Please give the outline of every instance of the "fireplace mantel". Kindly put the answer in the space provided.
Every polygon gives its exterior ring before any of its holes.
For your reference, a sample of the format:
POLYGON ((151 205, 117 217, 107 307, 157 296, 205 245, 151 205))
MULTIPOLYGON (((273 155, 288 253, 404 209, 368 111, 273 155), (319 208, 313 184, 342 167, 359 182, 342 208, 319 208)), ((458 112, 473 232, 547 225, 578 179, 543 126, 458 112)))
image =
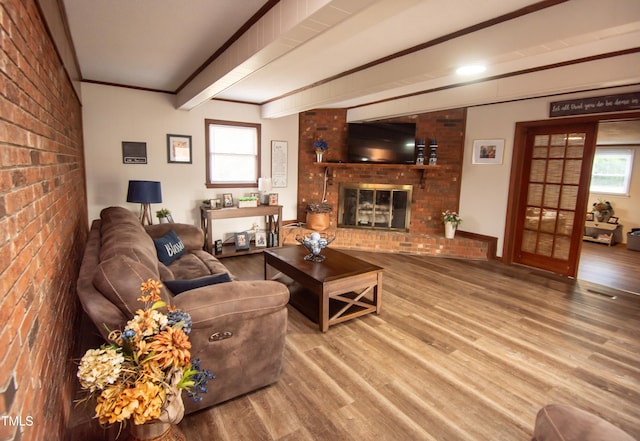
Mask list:
POLYGON ((312 166, 319 167, 325 167, 329 168, 333 167, 338 168, 361 168, 365 167, 370 168, 370 167, 379 168, 396 168, 418 170, 439 170, 445 167, 441 165, 426 165, 404 164, 391 164, 385 163, 363 162, 352 163, 346 162, 314 162, 312 166))
POLYGON ((419 188, 425 188, 427 176, 428 172, 442 171, 446 170, 446 167, 441 165, 426 165, 404 164, 394 164, 363 162, 358 163, 338 162, 315 162, 312 167, 323 168, 331 175, 331 168, 346 169, 361 169, 365 168, 370 169, 397 169, 422 171, 420 182, 419 188))

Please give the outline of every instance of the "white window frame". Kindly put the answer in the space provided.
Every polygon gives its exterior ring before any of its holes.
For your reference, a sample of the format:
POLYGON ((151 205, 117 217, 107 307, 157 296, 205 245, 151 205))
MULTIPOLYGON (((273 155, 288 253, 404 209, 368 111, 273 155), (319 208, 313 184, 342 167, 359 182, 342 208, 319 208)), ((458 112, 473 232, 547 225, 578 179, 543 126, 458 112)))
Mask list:
MULTIPOLYGON (((634 152, 634 148, 620 146, 610 147, 598 146, 595 151, 591 178, 590 191, 592 193, 618 195, 628 196, 629 194, 631 178, 633 172, 634 152), (598 174, 596 161, 597 162, 598 158, 609 157, 625 158, 627 161, 627 165, 622 186, 617 188, 608 186, 599 186, 594 183, 595 178, 598 174)), ((599 176, 606 176, 606 173, 600 173, 599 176)))
POLYGON ((261 173, 260 167, 261 135, 261 125, 256 123, 250 123, 209 119, 205 119, 206 177, 206 188, 257 187, 258 183, 258 178, 261 173), (238 156, 253 156, 249 158, 252 163, 255 161, 253 169, 255 173, 248 172, 246 176, 242 176, 238 179, 228 179, 218 176, 213 176, 213 161, 232 161, 234 154, 229 152, 234 147, 228 145, 224 146, 223 153, 216 153, 215 138, 210 134, 213 127, 220 129, 227 127, 236 129, 243 128, 255 130, 254 142, 252 154, 243 153, 239 153, 238 156))

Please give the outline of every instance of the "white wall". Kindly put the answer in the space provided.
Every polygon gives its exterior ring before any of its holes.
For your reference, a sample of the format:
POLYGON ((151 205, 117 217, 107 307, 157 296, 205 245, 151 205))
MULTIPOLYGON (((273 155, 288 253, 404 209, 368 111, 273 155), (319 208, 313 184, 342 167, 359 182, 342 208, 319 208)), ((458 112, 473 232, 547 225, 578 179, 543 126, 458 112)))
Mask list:
MULTIPOLYGON (((175 221, 200 225, 199 205, 202 200, 218 197, 224 192, 232 192, 235 198, 257 191, 257 188, 207 189, 205 185, 205 119, 218 119, 261 124, 261 162, 262 176, 271 176, 271 140, 288 141, 288 187, 272 189, 279 194, 279 202, 283 207, 283 220, 296 219, 297 189, 298 115, 271 120, 261 119, 259 106, 218 101, 210 101, 190 111, 175 110, 174 95, 101 85, 82 83, 84 137, 89 221, 96 219, 103 208, 114 205, 124 206, 137 213, 140 205, 126 202, 128 180, 156 180, 162 183, 163 204, 152 204, 153 216, 159 208, 169 208, 175 221), (167 161, 166 134, 192 135, 192 164, 174 164, 167 161), (147 142, 148 164, 122 164, 122 141, 147 142)), ((249 229, 255 220, 262 224, 262 219, 247 218, 216 224, 215 240, 231 233, 249 229)))
MULTIPOLYGON (((472 107, 468 107, 464 158, 461 183, 460 212, 464 222, 460 228, 466 231, 498 237, 498 256, 502 254, 514 136, 516 122, 532 121, 549 119, 549 103, 562 100, 622 93, 637 91, 637 87, 628 87, 592 92, 561 95, 551 97, 531 99, 498 104, 472 107), (484 165, 472 164, 473 152, 473 141, 479 139, 498 139, 505 139, 504 159, 501 165, 484 165)), ((625 224, 625 231, 632 226, 640 226, 640 191, 638 184, 640 168, 634 167, 633 187, 631 197, 635 202, 628 202, 628 210, 618 212, 618 206, 622 211, 622 204, 616 206, 616 214, 620 213, 621 223, 625 224)))
MULTIPOLYGON (((285 220, 296 218, 297 184, 298 115, 272 120, 260 118, 259 106, 213 101, 189 111, 175 110, 173 95, 83 83, 82 92, 89 220, 97 218, 101 209, 111 205, 122 205, 136 212, 139 206, 126 203, 127 184, 129 179, 158 180, 162 182, 163 203, 152 206, 153 211, 163 207, 170 209, 176 221, 199 225, 198 203, 230 191, 237 197, 256 190, 248 189, 206 189, 205 183, 204 119, 209 118, 262 123, 262 168, 264 177, 270 175, 270 140, 288 140, 288 187, 277 189, 285 220), (166 133, 191 135, 193 144, 193 164, 167 164, 166 133), (127 165, 122 163, 122 141, 147 141, 148 165, 127 165)), ((472 107, 468 108, 460 202, 460 213, 464 220, 462 228, 467 231, 498 237, 498 256, 502 252, 514 134, 516 122, 548 119, 549 102, 574 98, 631 92, 638 89, 630 87, 517 101, 500 104, 472 107), (504 157, 501 165, 472 165, 473 139, 505 139, 504 157)), ((627 232, 632 227, 640 227, 640 154, 636 154, 630 198, 610 198, 627 232)), ((217 224, 214 238, 225 238, 233 232, 249 229, 254 220, 245 219, 217 224)))

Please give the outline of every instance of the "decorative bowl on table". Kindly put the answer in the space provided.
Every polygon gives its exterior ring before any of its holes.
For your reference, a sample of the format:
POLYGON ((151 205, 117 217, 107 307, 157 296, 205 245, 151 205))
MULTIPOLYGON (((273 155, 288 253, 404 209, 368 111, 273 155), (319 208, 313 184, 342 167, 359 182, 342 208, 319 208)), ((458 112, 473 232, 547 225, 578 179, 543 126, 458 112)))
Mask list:
POLYGON ((308 235, 298 235, 294 238, 307 249, 311 253, 304 257, 304 260, 316 262, 322 262, 327 257, 321 254, 322 250, 328 246, 335 238, 335 234, 313 232, 308 235))

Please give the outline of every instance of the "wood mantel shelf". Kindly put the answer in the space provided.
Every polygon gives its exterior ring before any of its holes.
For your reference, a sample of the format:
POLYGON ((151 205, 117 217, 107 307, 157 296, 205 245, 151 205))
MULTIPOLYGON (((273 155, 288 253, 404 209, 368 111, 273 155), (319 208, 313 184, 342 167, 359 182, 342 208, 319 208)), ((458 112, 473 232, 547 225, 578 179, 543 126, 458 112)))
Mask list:
POLYGON ((426 170, 431 169, 435 170, 444 168, 440 165, 426 165, 404 164, 375 163, 373 162, 359 162, 355 163, 341 162, 314 162, 313 165, 317 167, 325 167, 348 168, 361 168, 365 167, 386 168, 405 168, 421 170, 426 170))
POLYGON ((323 167, 330 171, 331 167, 344 169, 353 168, 351 169, 361 168, 365 168, 396 169, 406 169, 422 171, 422 174, 420 182, 420 188, 424 188, 426 184, 426 173, 429 171, 443 170, 445 166, 439 165, 426 165, 404 164, 390 164, 384 163, 362 162, 355 163, 341 162, 315 162, 312 166, 319 167, 323 167))

